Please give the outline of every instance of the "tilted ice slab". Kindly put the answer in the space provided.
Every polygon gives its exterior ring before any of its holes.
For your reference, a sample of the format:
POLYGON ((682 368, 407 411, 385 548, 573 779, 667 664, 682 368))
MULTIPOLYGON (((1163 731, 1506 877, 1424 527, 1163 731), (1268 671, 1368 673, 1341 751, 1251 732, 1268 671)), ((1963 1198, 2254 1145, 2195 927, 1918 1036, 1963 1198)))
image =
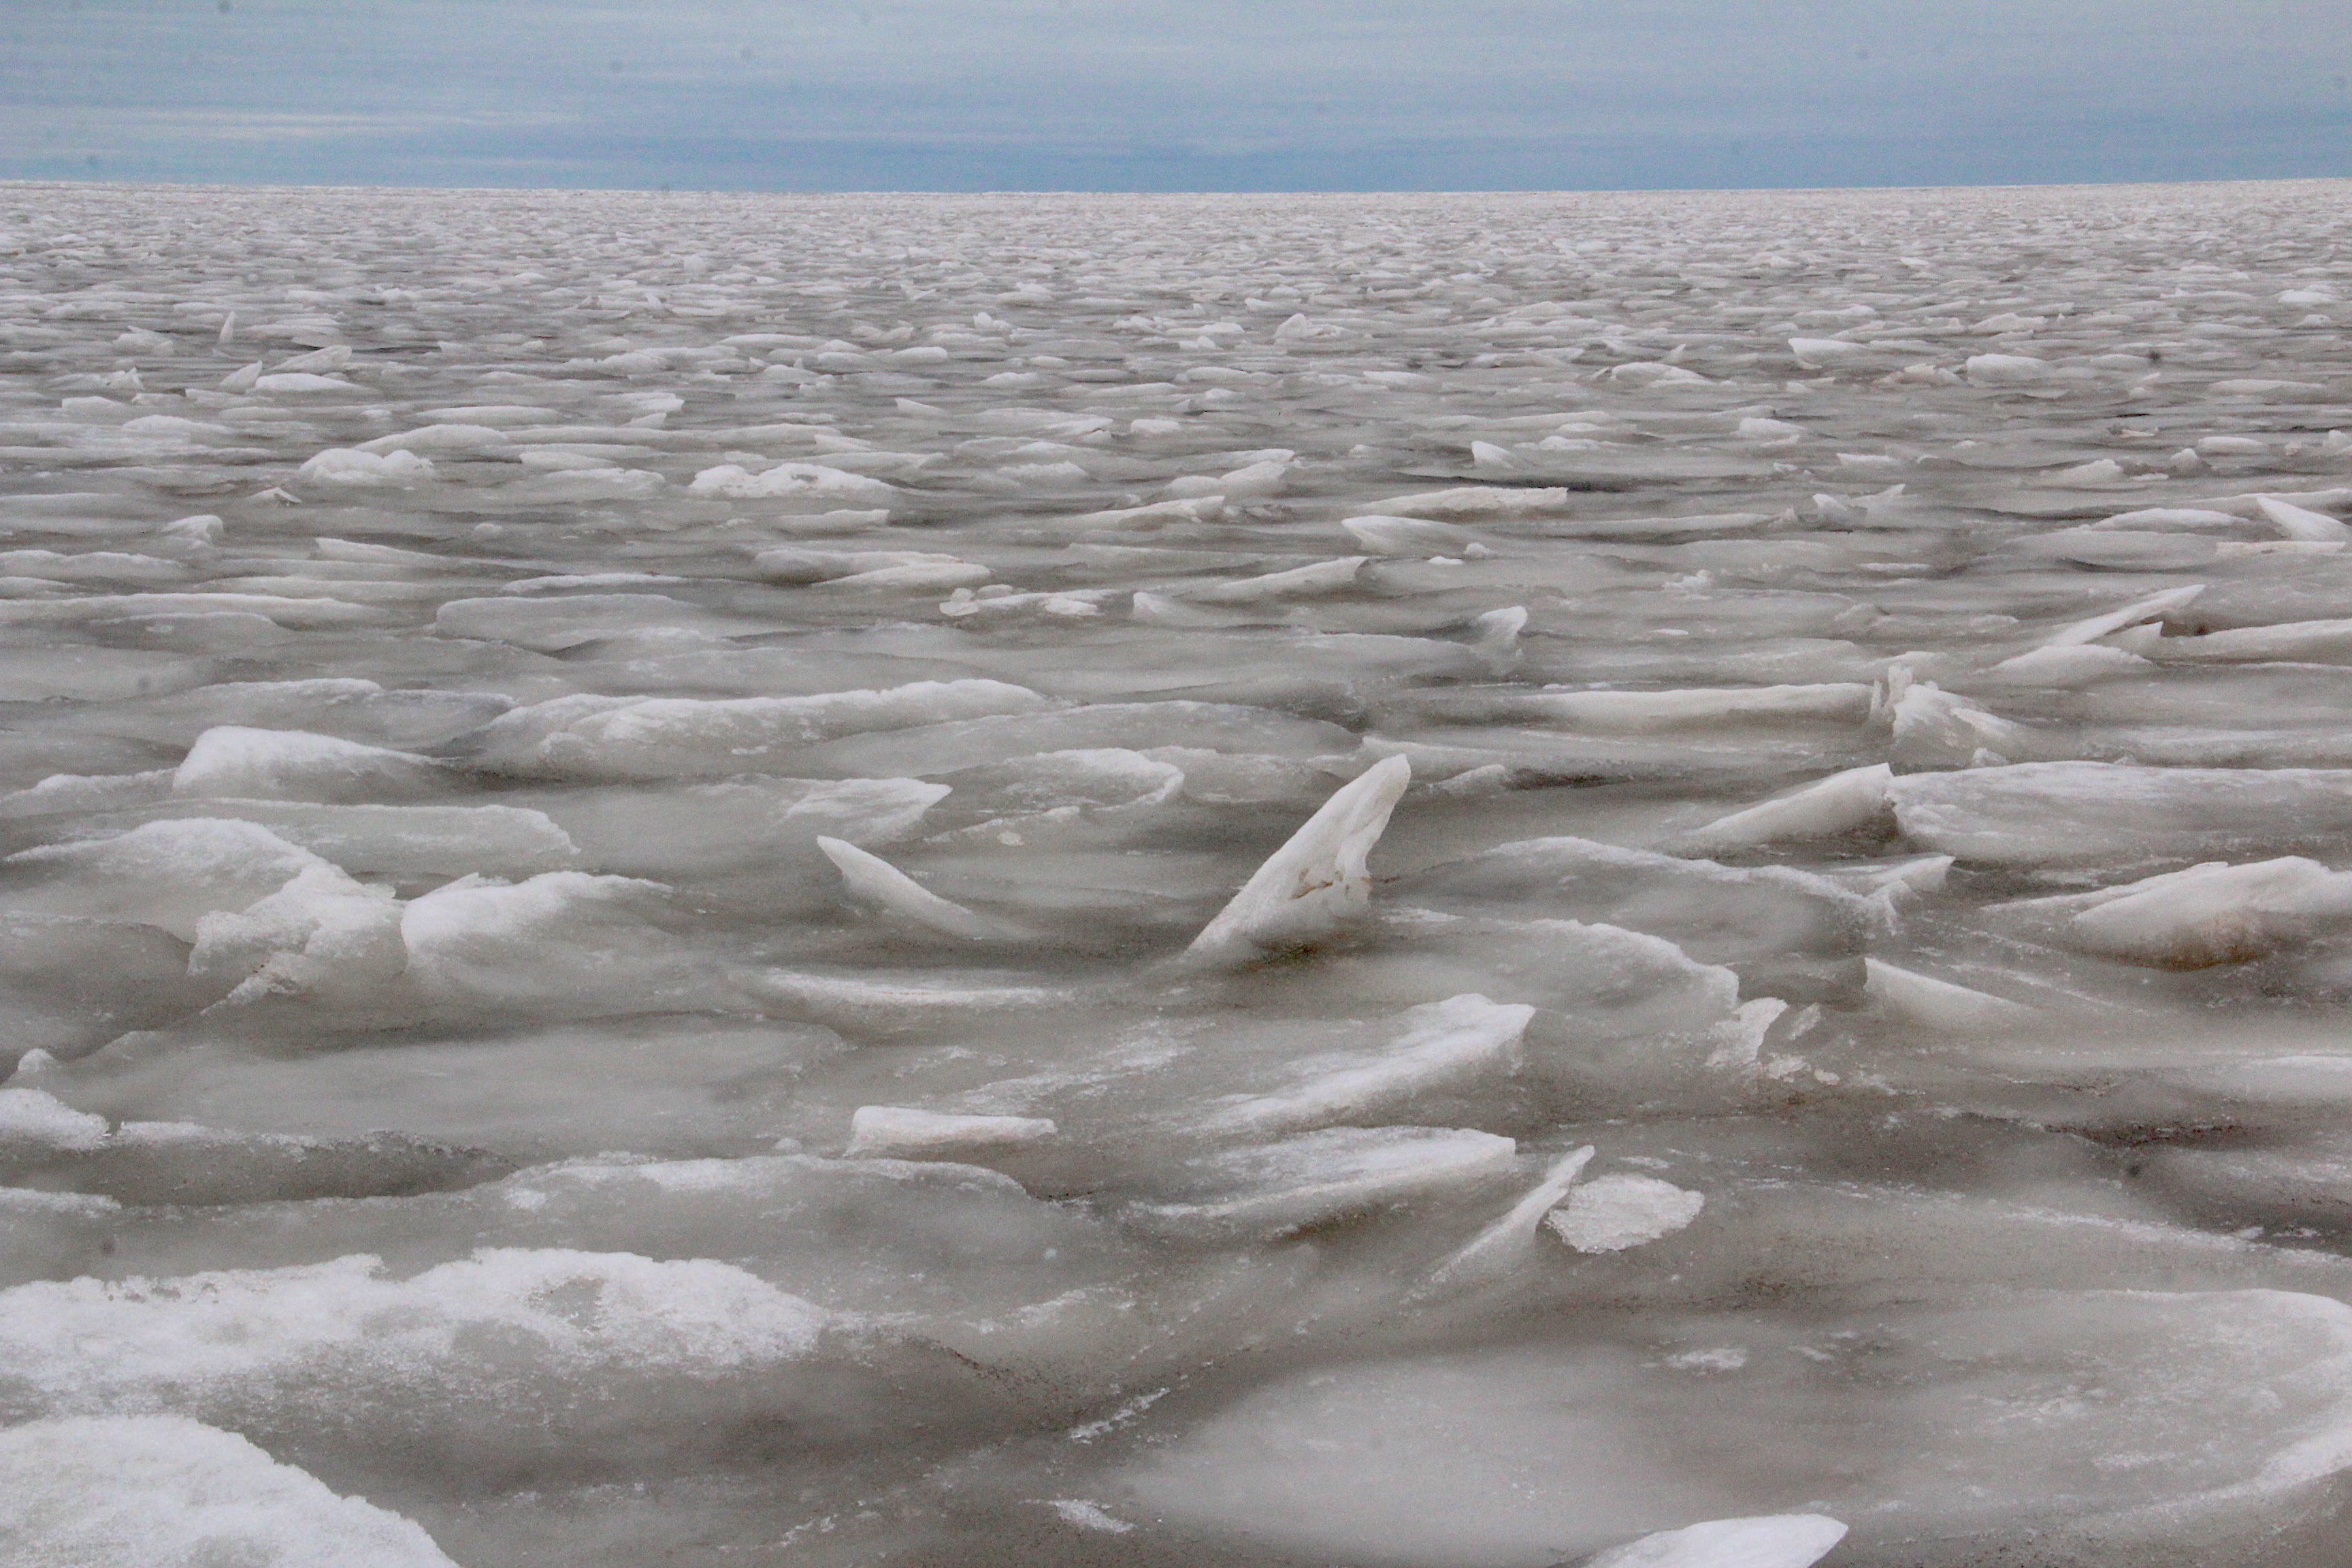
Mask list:
POLYGON ((1478 994, 1465 994, 1409 1010, 1398 1018, 1403 1030, 1377 1052, 1332 1053, 1292 1064, 1290 1087, 1239 1099, 1216 1110, 1202 1125, 1220 1132, 1275 1134, 1384 1117, 1419 1095, 1509 1071, 1516 1066, 1519 1043, 1535 1011, 1525 1005, 1499 1005, 1478 994))
POLYGON ((2176 857, 2210 857, 2337 843, 2352 831, 2352 770, 2156 768, 2076 761, 1907 775, 1888 787, 1902 836, 1918 847, 1956 856, 1964 862, 2011 865, 2091 865, 2176 857))
POLYGON ((1371 1130, 1335 1128, 1188 1161, 1176 1172, 1169 1196, 1134 1205, 1123 1212, 1131 1222, 1151 1233, 1181 1237, 1278 1236, 1409 1202, 1489 1184, 1512 1171, 1513 1140, 1475 1131, 1400 1127, 1371 1130))
POLYGON ((1383 760, 1336 793, 1280 849, 1268 858, 1192 943, 1187 954, 1201 962, 1230 963, 1308 945, 1328 935, 1369 903, 1370 885, 1367 860, 1412 776, 1409 761, 1399 755, 1383 760))

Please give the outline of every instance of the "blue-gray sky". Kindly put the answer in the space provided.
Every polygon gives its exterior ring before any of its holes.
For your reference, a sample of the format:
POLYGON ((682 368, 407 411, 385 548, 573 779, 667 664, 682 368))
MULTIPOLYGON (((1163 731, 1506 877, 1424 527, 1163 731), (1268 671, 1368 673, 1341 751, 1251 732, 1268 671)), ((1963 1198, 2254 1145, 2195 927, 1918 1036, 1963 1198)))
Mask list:
POLYGON ((2352 5, 2336 0, 0 0, 0 178, 736 189, 1142 190, 1634 188, 2062 182, 2352 175, 2352 5))

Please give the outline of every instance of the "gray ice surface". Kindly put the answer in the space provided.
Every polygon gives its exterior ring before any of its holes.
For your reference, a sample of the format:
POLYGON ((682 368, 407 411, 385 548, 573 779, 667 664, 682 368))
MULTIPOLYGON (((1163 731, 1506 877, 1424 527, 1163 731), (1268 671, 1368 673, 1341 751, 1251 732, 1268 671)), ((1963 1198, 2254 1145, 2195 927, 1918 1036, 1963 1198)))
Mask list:
POLYGON ((37 1563, 609 1568, 1394 1568, 2343 1565, 2352 1463, 2352 184, 1607 196, 827 197, 0 187, 0 1559, 37 1563))

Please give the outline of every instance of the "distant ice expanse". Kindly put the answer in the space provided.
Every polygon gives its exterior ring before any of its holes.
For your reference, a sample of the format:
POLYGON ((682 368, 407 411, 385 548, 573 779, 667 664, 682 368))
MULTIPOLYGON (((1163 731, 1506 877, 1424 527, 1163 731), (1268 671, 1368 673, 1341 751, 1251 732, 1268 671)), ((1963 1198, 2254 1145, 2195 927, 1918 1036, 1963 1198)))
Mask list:
POLYGON ((2352 1447, 2352 182, 1641 196, 815 197, 0 185, 0 1558, 40 1563, 524 1568, 1391 1568, 2342 1565, 2352 1447))

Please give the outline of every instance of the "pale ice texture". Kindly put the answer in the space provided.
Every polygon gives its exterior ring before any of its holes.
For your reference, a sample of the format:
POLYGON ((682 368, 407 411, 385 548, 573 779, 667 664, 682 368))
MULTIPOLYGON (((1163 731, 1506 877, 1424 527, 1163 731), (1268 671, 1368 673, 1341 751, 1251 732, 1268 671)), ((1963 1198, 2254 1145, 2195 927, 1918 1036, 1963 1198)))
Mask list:
POLYGON ((351 1568, 454 1568, 450 1560, 415 1522, 352 1497, 340 1497, 310 1475, 279 1463, 245 1438, 177 1416, 120 1416, 38 1421, 0 1430, 0 1535, 18 1563, 91 1568, 204 1568, 230 1563, 271 1568, 331 1563, 351 1568))
POLYGON ((1734 195, 1058 197, 0 188, 0 1563, 100 1568, 2345 1568, 2352 1505, 2352 315, 2351 184, 1734 195))

